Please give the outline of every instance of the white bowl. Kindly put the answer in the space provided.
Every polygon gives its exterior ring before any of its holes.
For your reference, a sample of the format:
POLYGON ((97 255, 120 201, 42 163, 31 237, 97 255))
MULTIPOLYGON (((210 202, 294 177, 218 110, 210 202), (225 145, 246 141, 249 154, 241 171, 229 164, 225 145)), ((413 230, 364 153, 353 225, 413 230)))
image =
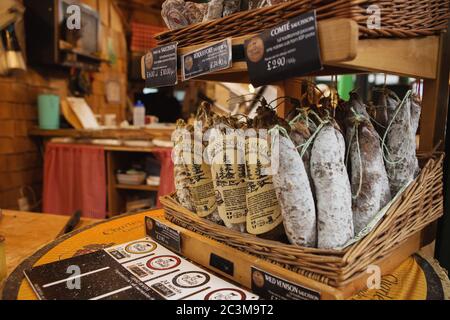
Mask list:
POLYGON ((142 172, 137 172, 139 173, 127 174, 117 174, 117 179, 119 183, 119 184, 134 185, 143 185, 146 178, 146 173, 142 172))

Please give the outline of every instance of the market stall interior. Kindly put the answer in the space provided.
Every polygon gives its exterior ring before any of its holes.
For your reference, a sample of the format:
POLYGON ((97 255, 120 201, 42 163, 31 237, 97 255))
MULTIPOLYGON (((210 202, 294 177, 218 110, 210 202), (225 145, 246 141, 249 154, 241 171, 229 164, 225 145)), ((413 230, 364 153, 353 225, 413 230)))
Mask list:
POLYGON ((450 282, 444 269, 450 269, 450 232, 447 146, 450 58, 450 4, 445 0, 374 1, 320 0, 281 1, 223 0, 199 1, 170 0, 4 0, 0 6, 0 295, 4 299, 155 299, 159 300, 258 299, 449 299, 450 282), (82 264, 81 275, 89 275, 89 289, 65 287, 68 267, 82 264), (396 284, 388 279, 395 274, 396 284))

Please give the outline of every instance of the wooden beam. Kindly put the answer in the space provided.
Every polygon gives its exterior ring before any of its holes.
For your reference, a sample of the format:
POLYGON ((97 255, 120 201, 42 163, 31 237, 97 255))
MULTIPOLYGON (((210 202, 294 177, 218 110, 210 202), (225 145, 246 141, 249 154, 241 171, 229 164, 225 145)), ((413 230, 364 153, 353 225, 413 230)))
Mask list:
MULTIPOLYGON (((436 244, 436 256, 442 267, 448 270, 450 269, 450 188, 449 184, 450 180, 450 162, 449 158, 450 148, 450 140, 448 136, 450 133, 450 129, 448 126, 450 119, 450 115, 447 111, 447 123, 447 138, 445 143, 447 156, 444 165, 444 217, 439 221, 437 241, 436 244)), ((450 66, 450 24, 447 30, 446 37, 442 36, 443 42, 441 60, 443 63, 439 69, 442 77, 441 82, 442 86, 434 89, 436 90, 435 94, 440 93, 437 99, 440 99, 440 108, 447 108, 449 101, 449 88, 448 84, 445 89, 444 84, 445 78, 444 73, 446 73, 448 83, 448 78, 450 66)), ((436 136, 434 140, 440 136, 442 128, 439 128, 439 131, 434 130, 436 136)), ((444 122, 444 114, 441 115, 440 122, 444 122)), ((443 112, 442 110, 437 112, 443 112)))
MULTIPOLYGON (((340 61, 348 61, 354 59, 357 53, 358 33, 358 27, 355 21, 348 19, 335 19, 331 20, 318 21, 318 27, 319 39, 321 47, 321 57, 324 64, 328 64, 340 61)), ((232 68, 204 76, 196 78, 202 80, 249 83, 246 62, 234 62, 232 68)), ((180 48, 178 52, 180 56, 214 43, 212 42, 202 44, 188 47, 180 48)), ((233 46, 242 45, 246 39, 251 38, 254 34, 244 36, 231 39, 233 46)), ((142 78, 145 79, 145 73, 143 57, 141 61, 141 70, 142 78)))
MULTIPOLYGON (((318 31, 321 50, 321 56, 324 70, 310 75, 331 74, 344 69, 345 73, 352 72, 356 73, 365 72, 380 72, 427 79, 436 79, 438 75, 439 36, 433 36, 405 39, 359 39, 358 28, 356 22, 350 19, 331 19, 318 22, 318 31)), ((235 62, 232 68, 212 74, 200 77, 197 79, 217 81, 248 82, 247 67, 245 62, 235 62)), ((202 44, 178 49, 180 55, 211 44, 210 42, 202 44)), ((245 40, 254 35, 247 35, 242 37, 233 38, 233 45, 243 44, 245 40)), ((141 73, 144 79, 144 72, 141 73)))
POLYGON ((357 54, 354 60, 333 64, 337 66, 372 72, 379 72, 421 78, 434 79, 437 77, 439 46, 439 36, 424 37, 409 39, 369 39, 359 40, 357 47, 357 54))
MULTIPOLYGON (((449 46, 450 39, 448 32, 441 35, 440 40, 439 53, 438 58, 435 63, 437 71, 436 80, 428 79, 424 81, 423 107, 421 121, 421 129, 420 150, 424 152, 428 152, 432 150, 441 142, 440 151, 444 150, 445 146, 445 139, 447 122, 447 118, 449 95, 449 88, 448 84, 449 78, 450 59, 449 46)), ((425 47, 423 51, 429 50, 425 47)))

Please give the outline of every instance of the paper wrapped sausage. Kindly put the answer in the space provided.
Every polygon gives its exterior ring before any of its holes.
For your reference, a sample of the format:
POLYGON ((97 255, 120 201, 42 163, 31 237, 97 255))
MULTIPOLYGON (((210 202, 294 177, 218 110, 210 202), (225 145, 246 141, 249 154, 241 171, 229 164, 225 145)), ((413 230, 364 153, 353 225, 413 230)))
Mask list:
POLYGON ((244 155, 243 151, 245 147, 245 139, 238 134, 231 118, 223 118, 221 117, 215 120, 215 124, 213 130, 211 130, 209 138, 210 142, 207 150, 211 163, 211 169, 219 215, 227 228, 242 232, 246 232, 247 209, 246 200, 246 192, 247 188, 244 155))
MULTIPOLYGON (((270 144, 268 140, 268 130, 279 124, 281 120, 272 109, 263 106, 257 109, 257 115, 253 120, 254 133, 246 135, 245 144, 246 178, 247 186, 246 198, 248 211, 247 220, 247 232, 262 238, 283 242, 287 242, 286 233, 284 229, 280 205, 278 200, 273 182, 273 177, 266 171, 271 165, 270 156, 271 158, 270 144)), ((289 125, 284 122, 284 126, 289 130, 289 125)))
POLYGON ((196 118, 196 122, 195 126, 201 127, 194 131, 191 148, 191 160, 186 164, 191 183, 189 187, 197 215, 219 224, 223 224, 218 212, 211 171, 211 165, 205 161, 203 152, 207 145, 203 140, 203 133, 211 127, 213 119, 213 115, 210 109, 211 107, 208 103, 203 103, 200 107, 196 118))
POLYGON ((324 249, 332 249, 337 248, 343 245, 354 237, 351 187, 344 160, 345 156, 345 142, 341 133, 333 125, 329 124, 323 127, 318 133, 313 146, 311 156, 311 173, 315 186, 315 190, 317 201, 318 247, 324 249))
POLYGON ((190 191, 190 187, 191 183, 189 175, 189 171, 186 165, 186 157, 190 157, 191 132, 182 119, 177 122, 177 128, 172 137, 174 144, 173 153, 172 153, 174 165, 174 179, 177 198, 180 204, 187 209, 195 213, 196 211, 193 201, 192 195, 190 191))
POLYGON ((224 0, 211 0, 208 4, 207 12, 206 13, 203 20, 204 22, 214 20, 222 17, 222 15, 224 8, 224 0))

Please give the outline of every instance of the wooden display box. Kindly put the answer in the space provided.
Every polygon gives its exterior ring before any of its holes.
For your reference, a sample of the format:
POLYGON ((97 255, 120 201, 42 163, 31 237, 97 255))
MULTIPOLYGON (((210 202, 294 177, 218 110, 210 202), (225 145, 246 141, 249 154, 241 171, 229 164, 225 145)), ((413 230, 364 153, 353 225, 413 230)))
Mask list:
MULTIPOLYGON (((162 217, 150 218, 146 217, 147 234, 151 235, 150 228, 153 224, 151 218, 163 224, 180 235, 181 254, 187 258, 215 272, 221 276, 233 281, 258 294, 264 299, 280 299, 280 296, 275 297, 266 289, 255 287, 257 282, 261 287, 267 279, 261 281, 261 274, 271 275, 271 282, 277 283, 283 288, 285 293, 290 292, 290 296, 310 300, 340 300, 349 299, 362 290, 367 289, 367 280, 374 273, 363 274, 349 285, 336 288, 311 279, 255 256, 246 253, 176 225, 162 217), (265 291, 266 295, 260 293, 265 291)), ((387 257, 375 263, 380 269, 382 275, 388 274, 394 270, 405 260, 425 245, 422 238, 422 232, 418 232, 401 245, 387 257)))

